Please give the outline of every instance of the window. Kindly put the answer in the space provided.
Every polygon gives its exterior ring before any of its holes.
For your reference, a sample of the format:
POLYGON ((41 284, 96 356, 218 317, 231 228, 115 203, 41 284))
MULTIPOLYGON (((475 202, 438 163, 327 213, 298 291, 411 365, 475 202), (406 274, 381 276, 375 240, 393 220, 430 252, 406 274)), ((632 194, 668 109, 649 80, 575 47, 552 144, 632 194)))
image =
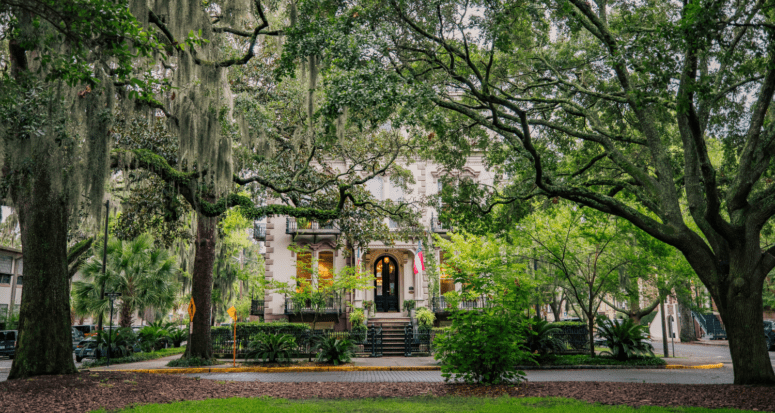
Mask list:
POLYGON ((23 285, 23 276, 19 275, 16 279, 16 285, 20 286, 23 285))
POLYGON ((311 283, 311 260, 312 256, 310 251, 305 251, 297 254, 296 267, 297 292, 300 292, 304 287, 308 287, 311 283))
POLYGON ((333 251, 323 251, 318 254, 318 281, 320 285, 326 285, 330 286, 333 285, 333 251))
POLYGON ((7 314, 8 310, 8 305, 6 304, 0 304, 0 319, 4 319, 7 314))
POLYGON ((11 275, 5 274, 0 274, 0 284, 10 284, 11 282, 11 275))
POLYGON ((0 256, 0 273, 7 274, 12 274, 13 268, 12 270, 13 258, 10 256, 0 256))
POLYGON ((449 267, 446 263, 445 257, 443 251, 440 255, 440 294, 442 295, 447 292, 455 291, 454 279, 453 278, 449 267))

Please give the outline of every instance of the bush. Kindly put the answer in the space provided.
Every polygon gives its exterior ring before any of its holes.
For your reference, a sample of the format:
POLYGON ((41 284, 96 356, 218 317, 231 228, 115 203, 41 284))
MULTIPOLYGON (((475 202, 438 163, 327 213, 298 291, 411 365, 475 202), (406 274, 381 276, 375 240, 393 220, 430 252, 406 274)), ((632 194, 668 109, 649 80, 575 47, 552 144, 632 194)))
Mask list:
POLYGON ((141 345, 144 351, 153 351, 161 349, 165 347, 169 333, 164 327, 154 324, 143 327, 138 333, 141 345))
POLYGON ((359 325, 357 326, 353 326, 350 336, 354 343, 363 343, 367 340, 368 328, 364 325, 359 325))
POLYGON ((360 308, 355 308, 350 314, 350 321, 353 327, 354 330, 356 326, 363 326, 365 319, 365 317, 364 310, 360 308))
POLYGON ((109 339, 110 330, 98 331, 94 338, 97 343, 97 348, 101 357, 106 357, 109 350, 111 358, 115 358, 126 357, 130 355, 134 352, 134 346, 137 341, 137 336, 131 328, 125 327, 114 331, 109 339))
POLYGON ((610 355, 617 360, 624 361, 638 356, 647 355, 654 357, 653 350, 653 346, 647 342, 648 338, 648 328, 636 323, 631 319, 627 318, 622 320, 598 320, 598 335, 605 340, 605 346, 611 350, 599 353, 602 355, 606 354, 610 355))
POLYGON ((407 312, 411 312, 411 310, 415 309, 416 303, 416 301, 414 300, 408 299, 403 301, 403 310, 407 312))
POLYGON ((415 316, 421 328, 426 329, 431 329, 435 320, 435 314, 426 307, 420 307, 415 311, 415 316))
POLYGON ((178 348, 181 346, 182 342, 188 340, 188 330, 179 328, 174 328, 169 331, 168 338, 172 341, 174 348, 178 348))
POLYGON ((293 336, 286 334, 272 334, 260 333, 251 339, 251 341, 248 346, 248 352, 244 359, 252 358, 256 360, 261 359, 264 363, 283 362, 289 362, 296 349, 297 344, 293 336))
POLYGON ((611 357, 603 356, 593 357, 589 355, 559 355, 557 356, 549 356, 547 359, 541 360, 541 365, 549 365, 553 366, 568 365, 615 365, 638 366, 662 366, 667 363, 662 359, 657 357, 636 357, 622 362, 611 357))
POLYGON ((167 365, 169 367, 200 367, 214 365, 218 364, 217 360, 213 359, 209 360, 197 357, 192 358, 181 358, 174 360, 170 361, 167 365))
POLYGON ((345 339, 333 337, 322 337, 317 342, 314 348, 318 352, 316 361, 337 365, 350 362, 352 358, 355 347, 349 339, 345 339))
POLYGON ((447 381, 451 378, 463 380, 467 383, 497 384, 507 382, 518 382, 524 380, 524 372, 515 370, 515 366, 522 360, 532 360, 530 353, 526 352, 523 347, 525 326, 523 321, 499 306, 478 311, 454 311, 451 316, 452 320, 451 333, 437 335, 435 341, 437 352, 435 358, 441 361, 442 375, 447 381))
POLYGON ((546 355, 553 352, 559 352, 563 350, 565 343, 554 335, 559 334, 563 331, 553 324, 539 318, 535 318, 530 321, 529 326, 525 333, 526 339, 525 345, 528 351, 542 355, 546 355))

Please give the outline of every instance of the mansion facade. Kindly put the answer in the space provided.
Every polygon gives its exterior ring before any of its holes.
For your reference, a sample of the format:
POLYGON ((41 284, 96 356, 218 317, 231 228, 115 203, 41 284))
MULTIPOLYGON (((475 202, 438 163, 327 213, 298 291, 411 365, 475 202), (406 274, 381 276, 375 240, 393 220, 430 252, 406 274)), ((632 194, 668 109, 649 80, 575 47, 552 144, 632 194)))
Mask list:
MULTIPOLYGON (((284 216, 273 216, 255 225, 254 238, 264 242, 265 274, 267 279, 287 284, 298 278, 296 263, 300 260, 317 265, 321 278, 330 269, 338 269, 356 264, 356 259, 360 260, 361 269, 374 275, 374 288, 360 290, 327 304, 318 323, 319 328, 331 328, 343 330, 348 328, 346 313, 349 308, 364 308, 364 302, 373 301, 375 310, 369 320, 393 319, 398 320, 408 318, 402 310, 405 300, 414 300, 417 307, 431 307, 431 300, 447 291, 461 288, 442 276, 439 291, 429 291, 428 280, 422 271, 415 275, 413 268, 419 239, 398 240, 389 246, 381 242, 372 242, 368 245, 356 246, 348 253, 336 248, 338 237, 342 234, 335 224, 324 224, 296 219, 284 216), (297 254, 288 248, 293 244, 308 247, 310 254, 297 254), (359 257, 356 248, 362 253, 359 257)), ((439 194, 442 180, 449 173, 442 167, 423 160, 400 165, 413 173, 415 182, 406 192, 392 185, 387 177, 378 176, 367 183, 366 187, 377 200, 416 201, 439 194)), ((266 321, 282 320, 297 321, 309 321, 311 317, 300 317, 301 311, 281 293, 267 291, 262 303, 254 301, 251 314, 266 321)), ((459 176, 472 178, 478 182, 492 184, 494 178, 486 169, 481 156, 471 156, 459 176)), ((420 224, 424 232, 442 235, 447 234, 447 229, 440 223, 436 209, 430 206, 421 211, 420 224)), ((426 258, 433 253, 437 263, 444 261, 438 249, 430 250, 425 244, 422 251, 426 258)), ((396 224, 387 218, 385 224, 390 228, 394 228, 396 224)))

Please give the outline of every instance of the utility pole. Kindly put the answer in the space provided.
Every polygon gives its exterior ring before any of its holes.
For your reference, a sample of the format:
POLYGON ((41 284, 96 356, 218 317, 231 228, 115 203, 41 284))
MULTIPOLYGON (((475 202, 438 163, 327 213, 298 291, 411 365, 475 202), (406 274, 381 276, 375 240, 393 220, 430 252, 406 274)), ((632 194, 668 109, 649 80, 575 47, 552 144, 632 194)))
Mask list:
MULTIPOLYGON (((108 229, 109 207, 109 200, 107 200, 105 204, 106 208, 105 229, 104 235, 103 254, 102 273, 104 278, 106 271, 107 243, 108 245, 108 229)), ((101 311, 98 317, 98 324, 97 331, 102 331, 103 327, 103 315, 101 311)), ((100 295, 102 301, 105 297, 105 286, 103 281, 101 286, 101 290, 100 295)))

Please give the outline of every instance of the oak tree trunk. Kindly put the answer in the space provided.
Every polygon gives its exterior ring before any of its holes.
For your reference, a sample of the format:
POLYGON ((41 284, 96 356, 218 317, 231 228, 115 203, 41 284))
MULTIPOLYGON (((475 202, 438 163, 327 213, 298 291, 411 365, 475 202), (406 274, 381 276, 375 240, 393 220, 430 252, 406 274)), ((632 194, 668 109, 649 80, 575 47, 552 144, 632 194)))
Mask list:
POLYGON ((11 194, 19 217, 24 258, 24 278, 19 325, 19 335, 15 357, 8 379, 18 379, 41 375, 73 374, 77 372, 73 361, 70 316, 70 295, 67 259, 68 208, 66 199, 53 187, 46 162, 48 150, 41 149, 34 152, 30 174, 11 194))
POLYGON ((196 248, 192 279, 192 290, 191 294, 196 307, 196 311, 193 320, 193 331, 190 335, 184 358, 200 358, 209 360, 213 357, 210 320, 212 303, 213 268, 215 259, 215 251, 217 219, 198 214, 197 221, 196 248))

